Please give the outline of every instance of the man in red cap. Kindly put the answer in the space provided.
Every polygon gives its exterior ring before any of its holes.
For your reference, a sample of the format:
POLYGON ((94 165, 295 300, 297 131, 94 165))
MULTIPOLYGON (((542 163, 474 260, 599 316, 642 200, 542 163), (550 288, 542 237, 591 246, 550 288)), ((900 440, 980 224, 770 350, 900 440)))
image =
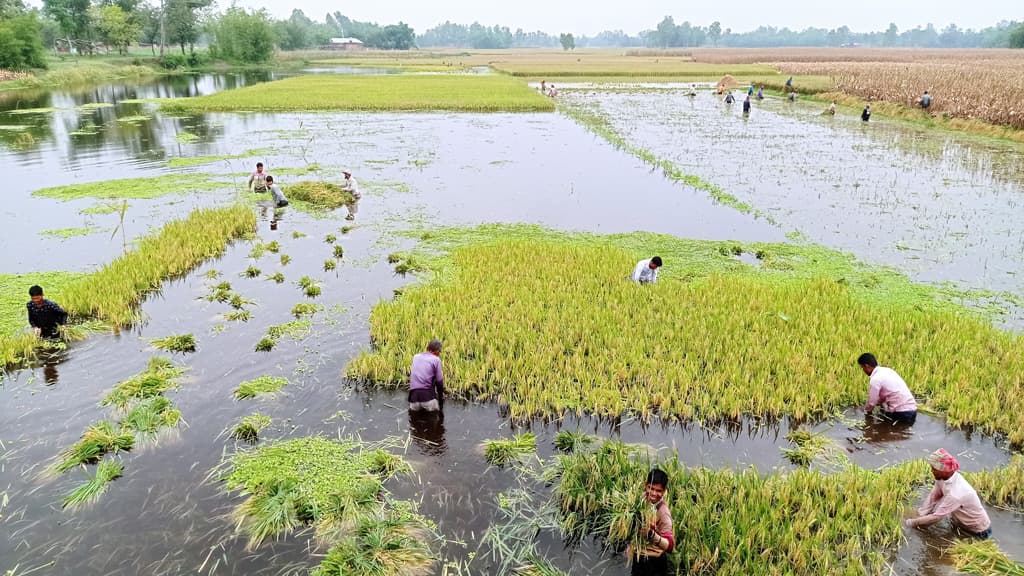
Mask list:
POLYGON ((959 464, 953 455, 944 449, 940 448, 926 458, 932 470, 936 483, 923 505, 919 510, 919 517, 905 520, 907 528, 924 527, 937 523, 947 517, 960 529, 978 538, 986 539, 991 536, 991 522, 975 490, 959 472, 959 464))

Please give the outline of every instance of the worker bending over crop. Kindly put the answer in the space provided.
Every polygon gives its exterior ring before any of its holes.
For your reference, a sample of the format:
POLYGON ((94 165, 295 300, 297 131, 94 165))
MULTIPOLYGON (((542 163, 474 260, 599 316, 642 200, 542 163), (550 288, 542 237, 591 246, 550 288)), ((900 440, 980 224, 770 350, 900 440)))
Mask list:
POLYGON ((256 165, 256 170, 249 176, 247 187, 251 192, 258 192, 262 193, 267 191, 267 179, 268 175, 264 172, 264 166, 262 162, 258 162, 256 165))
POLYGON ((657 282, 658 270, 662 265, 662 260, 659 256, 655 256, 649 259, 642 260, 636 264, 632 277, 632 281, 642 284, 654 284, 657 282))
POLYGON ((268 175, 267 174, 266 179, 267 186, 272 195, 277 207, 286 207, 289 203, 279 186, 275 184, 272 176, 268 175))
POLYGON ((28 320, 36 335, 46 338, 55 338, 59 336, 61 327, 67 323, 68 314, 56 302, 44 298, 43 289, 38 285, 34 285, 29 288, 30 300, 27 305, 28 320))
POLYGON ((439 340, 433 339, 428 343, 426 351, 415 355, 411 363, 408 400, 410 411, 424 410, 429 411, 439 411, 443 405, 444 387, 444 380, 440 356, 442 345, 439 340))
POLYGON ((645 499, 653 508, 653 518, 650 523, 641 527, 647 544, 643 550, 635 551, 627 548, 627 553, 632 561, 631 576, 667 576, 669 572, 668 554, 674 550, 675 543, 670 506, 664 501, 669 479, 666 472, 656 468, 649 472, 645 485, 645 499))
POLYGON ((932 98, 928 91, 926 90, 921 97, 919 101, 921 108, 927 110, 930 106, 932 98))
POLYGON ((358 207, 358 202, 361 198, 361 192, 360 192, 357 180, 353 178, 350 172, 343 172, 344 180, 341 187, 352 195, 354 201, 346 206, 349 214, 346 216, 346 220, 354 220, 358 207))
POLYGON ((876 406, 881 408, 883 417, 893 422, 911 425, 916 421, 917 409, 917 403, 908 386, 896 371, 890 368, 879 366, 877 360, 873 354, 865 353, 858 358, 858 363, 866 374, 870 377, 868 400, 864 408, 865 412, 871 413, 876 406))
POLYGON ((977 538, 986 539, 991 536, 991 521, 976 491, 958 471, 960 466, 954 456, 944 449, 940 448, 926 458, 936 482, 932 490, 918 511, 919 517, 905 520, 906 528, 926 527, 935 524, 948 516, 956 527, 977 538))

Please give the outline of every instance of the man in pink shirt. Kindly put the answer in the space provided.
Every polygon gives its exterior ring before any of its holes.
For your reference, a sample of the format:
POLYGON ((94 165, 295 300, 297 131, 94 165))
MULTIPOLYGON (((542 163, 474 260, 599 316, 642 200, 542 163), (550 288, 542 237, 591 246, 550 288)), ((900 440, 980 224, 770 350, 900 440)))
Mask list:
POLYGON ((873 354, 865 353, 858 358, 858 363, 866 374, 870 377, 868 400, 864 408, 866 413, 871 413, 876 406, 880 408, 883 416, 894 423, 912 425, 916 421, 917 409, 916 400, 905 382, 896 371, 890 368, 878 366, 877 360, 873 354))
POLYGON ((442 348, 441 341, 434 339, 429 342, 426 351, 415 355, 411 365, 408 401, 410 411, 424 410, 431 412, 439 411, 443 402, 444 382, 441 361, 439 357, 442 348))
POLYGON ((948 452, 941 448, 927 457, 936 483, 923 505, 919 510, 919 517, 905 520, 905 525, 910 528, 931 526, 936 523, 949 516, 952 523, 962 530, 977 538, 986 539, 991 536, 991 522, 976 492, 958 471, 960 463, 948 452))

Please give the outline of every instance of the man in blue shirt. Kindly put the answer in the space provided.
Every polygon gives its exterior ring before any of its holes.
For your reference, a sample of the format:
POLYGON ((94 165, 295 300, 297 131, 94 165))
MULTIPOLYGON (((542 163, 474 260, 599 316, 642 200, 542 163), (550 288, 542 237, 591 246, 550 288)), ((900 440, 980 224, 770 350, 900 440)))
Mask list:
POLYGON ((43 288, 35 284, 29 290, 31 300, 27 303, 28 319, 37 336, 48 338, 54 338, 60 336, 60 328, 67 322, 68 314, 57 303, 44 298, 43 288))

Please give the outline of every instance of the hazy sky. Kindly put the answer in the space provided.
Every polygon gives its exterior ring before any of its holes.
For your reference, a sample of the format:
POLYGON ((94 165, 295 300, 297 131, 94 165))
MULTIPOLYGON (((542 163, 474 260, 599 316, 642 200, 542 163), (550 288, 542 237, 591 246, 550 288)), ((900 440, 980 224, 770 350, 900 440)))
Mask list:
MULTIPOLYGON (((382 24, 405 21, 419 33, 446 20, 468 24, 476 21, 488 25, 499 24, 531 31, 539 29, 551 33, 568 32, 591 35, 604 30, 621 29, 631 34, 654 27, 665 15, 672 15, 678 23, 688 20, 695 24, 706 25, 716 20, 735 31, 747 31, 763 25, 801 29, 809 26, 833 28, 846 24, 854 31, 882 30, 894 21, 901 30, 932 22, 940 29, 953 21, 962 28, 982 28, 1003 20, 1024 20, 1024 2, 1017 0, 730 0, 722 1, 646 0, 621 1, 591 0, 366 0, 356 2, 339 2, 335 0, 237 0, 240 6, 265 8, 276 17, 287 17, 293 8, 300 8, 311 18, 321 21, 327 12, 339 11, 353 19, 375 21, 382 24)), ((217 5, 222 8, 229 4, 229 0, 220 0, 217 5)))

